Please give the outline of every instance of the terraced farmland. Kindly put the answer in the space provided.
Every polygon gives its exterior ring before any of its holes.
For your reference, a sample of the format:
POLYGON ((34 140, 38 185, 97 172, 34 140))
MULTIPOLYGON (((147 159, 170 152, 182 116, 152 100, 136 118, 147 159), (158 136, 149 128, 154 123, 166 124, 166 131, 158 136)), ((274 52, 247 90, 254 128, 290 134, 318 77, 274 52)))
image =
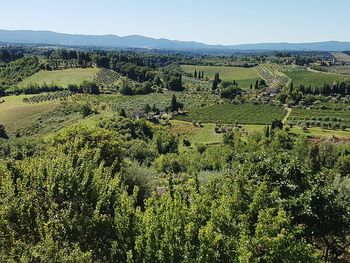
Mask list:
POLYGON ((104 69, 104 68, 99 71, 96 74, 94 78, 94 81, 101 87, 102 91, 117 91, 117 89, 116 87, 120 79, 120 75, 116 72, 108 69, 104 69))
POLYGON ((27 97, 26 96, 23 100, 24 103, 39 103, 49 101, 63 101, 73 95, 73 93, 72 92, 68 90, 64 90, 64 91, 53 92, 49 93, 45 93, 38 95, 27 97))
POLYGON ((291 81, 289 77, 283 73, 282 72, 280 66, 272 64, 261 64, 256 67, 256 69, 261 77, 265 80, 269 87, 273 89, 288 86, 290 82, 291 81))

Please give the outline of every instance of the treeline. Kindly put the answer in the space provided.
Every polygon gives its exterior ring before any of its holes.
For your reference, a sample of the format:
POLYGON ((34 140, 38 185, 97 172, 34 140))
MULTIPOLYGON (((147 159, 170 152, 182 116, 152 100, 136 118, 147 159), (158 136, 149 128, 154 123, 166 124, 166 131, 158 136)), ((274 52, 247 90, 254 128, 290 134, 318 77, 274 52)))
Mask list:
POLYGON ((144 67, 149 67, 154 69, 168 66, 174 63, 174 62, 178 62, 185 58, 185 56, 178 54, 174 55, 168 54, 148 53, 128 51, 108 52, 101 51, 97 52, 96 51, 94 56, 100 57, 104 57, 105 62, 107 62, 106 57, 111 63, 113 68, 115 63, 119 63, 124 64, 129 63, 144 67))
POLYGON ((129 56, 125 54, 113 53, 106 54, 102 53, 98 53, 93 56, 94 60, 97 66, 104 68, 110 69, 119 73, 124 76, 128 77, 130 79, 135 81, 140 82, 148 81, 153 82, 158 85, 161 83, 159 73, 155 67, 150 67, 143 61, 142 57, 134 56, 129 56))
POLYGON ((100 92, 99 86, 94 82, 88 81, 83 81, 80 85, 74 84, 70 84, 65 88, 54 83, 49 84, 45 83, 41 85, 40 84, 32 83, 26 86, 16 86, 12 87, 6 91, 5 95, 14 94, 38 94, 46 92, 54 92, 67 90, 74 93, 86 93, 98 95, 100 92))
MULTIPOLYGON (((53 50, 37 51, 29 50, 25 50, 31 54, 38 54, 46 56, 46 60, 39 61, 36 56, 24 57, 8 63, 4 63, 0 69, 0 84, 9 86, 16 84, 25 78, 35 73, 40 70, 53 70, 71 68, 83 68, 95 65, 101 68, 111 69, 132 80, 140 83, 149 82, 154 86, 175 90, 181 90, 183 85, 178 82, 182 80, 180 76, 179 71, 175 72, 174 71, 164 70, 164 75, 162 68, 165 68, 184 58, 180 55, 166 55, 151 53, 124 52, 86 51, 69 50, 63 49, 53 50), (169 76, 173 71, 174 75, 169 76)), ((9 50, 4 49, 7 58, 9 50)))
MULTIPOLYGON (((198 73, 196 69, 192 75, 192 73, 188 73, 186 74, 190 77, 196 78, 194 79, 200 79, 198 80, 203 79, 204 81, 204 71, 198 71, 198 73)), ((208 79, 207 76, 206 78, 208 79)))
POLYGON ((302 85, 295 87, 292 82, 289 87, 285 87, 276 97, 281 103, 291 103, 296 105, 302 102, 306 105, 310 105, 317 100, 316 96, 320 95, 323 96, 340 95, 345 96, 350 95, 350 79, 335 81, 332 85, 325 84, 320 87, 314 87, 302 85))
POLYGON ((97 95, 100 94, 100 89, 98 85, 94 82, 88 81, 83 81, 82 83, 78 85, 76 84, 72 84, 68 85, 68 90, 74 93, 84 93, 93 94, 97 95))
POLYGON ((154 81, 157 76, 159 78, 158 74, 160 74, 152 68, 148 67, 140 66, 127 62, 129 63, 121 64, 115 64, 109 69, 111 69, 131 79, 139 82, 150 81, 154 81))
POLYGON ((309 65, 309 64, 317 62, 319 59, 318 57, 308 56, 296 56, 295 61, 294 59, 294 64, 300 66, 302 66, 309 65))
POLYGON ((121 84, 118 91, 122 94, 125 95, 136 95, 147 94, 157 91, 157 87, 153 86, 152 86, 151 82, 147 81, 142 83, 131 83, 128 79, 124 78, 122 79, 121 80, 121 84))
POLYGON ((304 94, 308 94, 321 95, 328 96, 334 94, 339 94, 343 96, 350 95, 350 79, 345 79, 347 80, 341 80, 337 81, 330 85, 328 84, 324 84, 323 86, 317 87, 308 86, 302 85, 299 86, 299 90, 304 94))
POLYGON ((91 67, 92 65, 92 60, 90 57, 90 53, 88 52, 72 50, 59 49, 61 50, 51 50, 46 54, 47 58, 47 63, 43 64, 41 64, 41 69, 50 70, 54 70, 72 68, 82 68, 91 67))
POLYGON ((0 144, 0 225, 1 261, 56 262, 327 262, 340 262, 345 259, 350 231, 349 203, 350 189, 349 169, 350 161, 350 148, 345 145, 339 147, 329 141, 311 143, 306 138, 293 136, 284 131, 280 121, 276 121, 265 132, 243 137, 238 131, 232 130, 225 134, 223 143, 219 146, 191 145, 191 141, 180 141, 165 127, 154 125, 143 120, 114 117, 101 120, 97 128, 92 129, 82 126, 68 128, 52 136, 44 142, 30 140, 14 139, 0 144), (185 145, 179 150, 180 143, 185 145))
POLYGON ((47 84, 47 83, 42 84, 42 85, 34 83, 31 83, 25 86, 16 86, 12 87, 7 90, 7 94, 18 94, 16 95, 23 94, 38 94, 44 92, 51 92, 62 91, 65 89, 64 88, 54 83, 47 84))
MULTIPOLYGON (((164 88, 176 91, 179 91, 183 89, 182 84, 182 73, 180 68, 176 66, 169 66, 171 56, 165 56, 153 54, 144 56, 136 53, 110 52, 99 52, 97 53, 91 54, 92 59, 98 67, 110 69, 117 72, 126 77, 134 81, 141 83, 146 82, 150 82, 152 86, 155 86, 159 88, 164 88)), ((144 93, 148 93, 148 91, 144 92, 136 92, 137 94, 144 93)), ((130 89, 126 92, 129 93, 130 89)))
MULTIPOLYGON (((212 82, 212 90, 213 92, 217 92, 217 90, 222 98, 230 99, 234 99, 238 96, 242 95, 244 93, 243 89, 240 88, 238 83, 236 80, 230 81, 222 81, 220 78, 220 74, 215 72, 214 79, 212 82)), ((254 85, 254 89, 257 90, 267 87, 265 80, 256 80, 254 85)), ((253 87, 253 83, 250 84, 250 88, 252 91, 253 87)))
POLYGON ((24 54, 23 55, 23 50, 20 48, 0 48, 0 62, 9 62, 14 61, 18 59, 23 58, 24 54))

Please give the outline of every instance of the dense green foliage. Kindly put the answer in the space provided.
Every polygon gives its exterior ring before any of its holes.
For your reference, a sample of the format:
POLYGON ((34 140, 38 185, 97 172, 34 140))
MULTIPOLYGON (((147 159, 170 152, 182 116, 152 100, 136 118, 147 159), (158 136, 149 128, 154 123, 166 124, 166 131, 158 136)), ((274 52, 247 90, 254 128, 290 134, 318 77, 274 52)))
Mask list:
MULTIPOLYGON (((308 138, 294 134, 293 125, 301 125, 306 133, 308 128, 319 123, 346 131, 342 125, 350 125, 348 106, 349 101, 347 82, 332 83, 329 93, 309 92, 294 84, 285 74, 302 68, 291 64, 305 64, 328 58, 329 54, 287 53, 253 56, 244 55, 228 57, 192 56, 122 51, 80 51, 59 49, 13 48, 0 53, 0 65, 11 69, 6 76, 12 82, 17 75, 13 66, 38 57, 38 64, 43 73, 53 73, 52 69, 59 69, 93 67, 85 70, 97 70, 93 81, 82 81, 65 86, 65 90, 59 85, 35 85, 20 87, 0 88, 0 96, 6 95, 1 90, 34 95, 13 95, 0 98, 0 131, 0 262, 231 262, 235 263, 266 262, 347 262, 349 255, 350 233, 350 145, 347 140, 333 136, 328 139, 308 138), (249 88, 241 85, 242 81, 248 82, 249 88), (185 72, 186 67, 193 71, 185 72)), ((18 76, 34 73, 30 68, 18 68, 18 76)), ((59 70, 60 75, 67 71, 59 70)))
POLYGON ((349 193, 348 155, 343 153, 329 143, 311 146, 302 138, 295 140, 283 131, 275 129, 267 138, 262 135, 249 137, 244 143, 237 132, 228 146, 211 147, 199 152, 196 148, 188 148, 179 154, 176 140, 163 128, 143 121, 120 118, 102 120, 100 127, 93 130, 78 126, 66 129, 53 137, 43 145, 13 140, 11 149, 7 143, 0 143, 3 159, 0 163, 1 180, 0 185, 0 217, 1 245, 0 256, 2 261, 11 260, 25 262, 127 262, 320 262, 322 249, 325 257, 332 258, 340 256, 350 230, 348 199, 349 193), (165 192, 156 194, 157 186, 164 187, 165 192), (14 154, 15 147, 22 154, 14 154))
POLYGON ((9 62, 14 61, 23 57, 23 49, 21 48, 0 48, 0 61, 3 62, 9 62))
POLYGON ((32 56, 30 57, 24 57, 14 61, 8 63, 4 63, 4 64, 0 62, 0 85, 8 86, 9 85, 16 84, 25 78, 30 76, 38 71, 39 71, 39 60, 36 56, 32 56))

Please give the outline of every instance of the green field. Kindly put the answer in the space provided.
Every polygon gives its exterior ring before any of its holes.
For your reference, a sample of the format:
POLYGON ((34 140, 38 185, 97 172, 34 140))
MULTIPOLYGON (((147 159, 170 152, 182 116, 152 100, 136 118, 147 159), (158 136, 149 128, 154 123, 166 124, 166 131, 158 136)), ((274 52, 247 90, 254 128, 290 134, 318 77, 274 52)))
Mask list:
POLYGON ((219 73, 221 79, 227 81, 231 81, 236 80, 241 88, 249 88, 250 84, 254 85, 255 81, 261 79, 257 71, 253 68, 234 67, 214 66, 206 66, 186 65, 181 65, 183 70, 188 73, 194 73, 195 70, 200 71, 204 71, 204 77, 208 77, 208 78, 213 81, 215 73, 219 73))
POLYGON ((237 123, 242 124, 270 124, 275 119, 283 119, 286 113, 286 110, 280 107, 264 105, 258 105, 244 104, 240 105, 226 104, 221 104, 219 105, 213 105, 194 109, 189 111, 188 115, 179 117, 179 119, 187 121, 199 121, 204 123, 227 124, 233 124, 237 123))
POLYGON ((112 112, 103 112, 101 113, 92 115, 86 118, 83 119, 78 123, 84 125, 89 128, 96 128, 96 127, 100 121, 104 118, 114 117, 112 112))
POLYGON ((49 84, 52 83, 59 85, 66 88, 69 84, 79 84, 85 80, 93 80, 94 76, 100 70, 97 68, 89 68, 85 69, 77 68, 75 69, 69 69, 49 71, 41 71, 25 79, 17 85, 21 86, 25 86, 31 84, 39 84, 41 85, 45 83, 49 84))
POLYGON ((222 142, 222 134, 219 134, 215 132, 215 125, 210 123, 206 124, 202 124, 202 127, 195 126, 193 123, 189 122, 182 121, 176 120, 172 120, 171 123, 171 133, 176 135, 177 136, 181 139, 186 139, 190 140, 192 144, 196 143, 205 144, 214 144, 222 142))
POLYGON ((344 76, 332 74, 322 73, 313 72, 304 70, 294 70, 296 71, 285 72, 285 73, 288 77, 292 79, 294 86, 300 86, 301 84, 306 86, 319 87, 325 85, 323 84, 327 84, 332 85, 335 81, 340 80, 345 78, 344 76))
POLYGON ((4 125, 7 131, 14 132, 19 129, 28 126, 35 119, 40 115, 54 108, 58 104, 51 102, 46 102, 34 104, 30 104, 24 103, 22 101, 24 97, 29 97, 28 95, 24 96, 23 94, 18 96, 12 96, 4 97, 5 103, 0 103, 0 123, 4 125))

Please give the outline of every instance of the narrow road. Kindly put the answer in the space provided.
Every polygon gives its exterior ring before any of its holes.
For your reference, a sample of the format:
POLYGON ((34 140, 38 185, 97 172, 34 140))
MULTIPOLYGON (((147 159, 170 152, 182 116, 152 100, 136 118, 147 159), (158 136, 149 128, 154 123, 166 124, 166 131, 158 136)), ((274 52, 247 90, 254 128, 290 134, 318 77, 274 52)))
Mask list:
POLYGON ((287 113, 285 117, 283 118, 282 123, 285 124, 286 124, 287 121, 292 111, 292 109, 290 108, 285 108, 287 109, 287 113))

